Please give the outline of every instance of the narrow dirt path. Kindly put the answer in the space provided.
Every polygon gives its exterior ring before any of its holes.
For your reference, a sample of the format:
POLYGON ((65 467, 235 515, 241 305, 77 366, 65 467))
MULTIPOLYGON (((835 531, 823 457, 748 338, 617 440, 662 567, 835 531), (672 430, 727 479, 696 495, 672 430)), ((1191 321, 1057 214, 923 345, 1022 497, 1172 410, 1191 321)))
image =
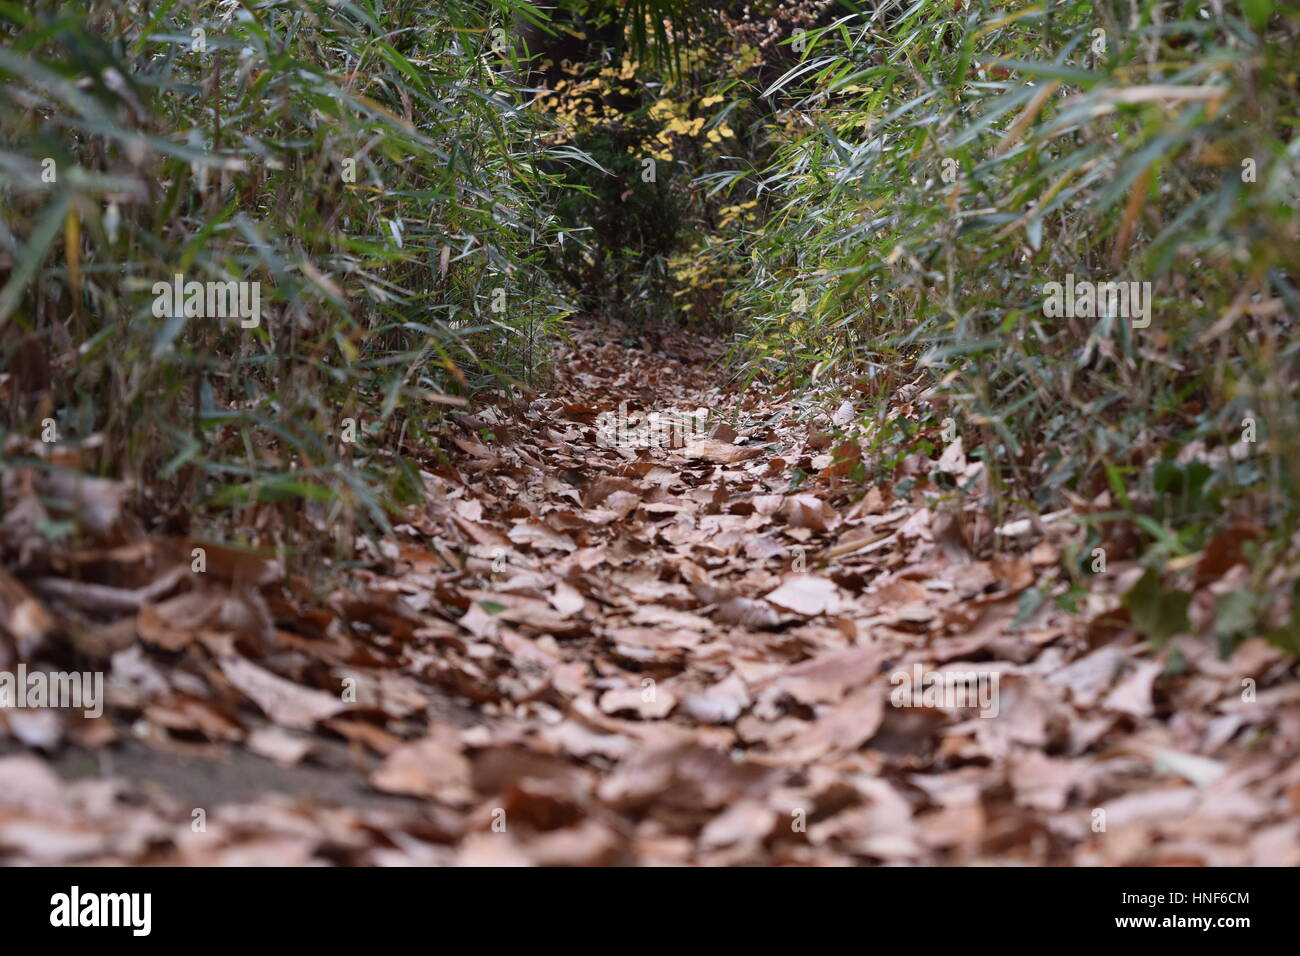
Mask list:
MULTIPOLYGON (((994 557, 977 553, 992 534, 975 494, 942 493, 934 481, 978 484, 978 467, 951 444, 935 462, 915 453, 901 467, 913 486, 907 499, 851 479, 868 444, 850 431, 856 410, 726 389, 708 342, 675 332, 650 345, 616 329, 580 329, 545 396, 456 418, 440 464, 428 458, 427 501, 324 611, 284 597, 303 582, 208 583, 140 610, 139 644, 117 652, 111 682, 119 746, 88 769, 85 745, 54 758, 58 771, 27 752, 0 758, 0 848, 16 859, 177 862, 812 864, 893 863, 1300 864, 1300 690, 1293 661, 1256 640, 1220 661, 1210 639, 1183 637, 1158 650, 1134 638, 1114 597, 1137 569, 1112 566, 1073 616, 1058 606, 1073 523, 1030 523, 994 557), (608 424, 624 400, 630 415, 709 410, 707 433, 675 448, 608 424)), ((914 412, 905 388, 895 413, 914 412)))

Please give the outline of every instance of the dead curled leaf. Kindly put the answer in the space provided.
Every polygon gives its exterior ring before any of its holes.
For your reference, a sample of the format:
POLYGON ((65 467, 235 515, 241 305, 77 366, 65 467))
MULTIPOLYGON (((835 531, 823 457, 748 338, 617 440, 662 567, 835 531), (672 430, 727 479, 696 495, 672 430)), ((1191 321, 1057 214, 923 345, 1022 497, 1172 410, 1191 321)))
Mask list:
POLYGON ((278 676, 241 657, 230 657, 220 661, 220 669, 235 687, 262 710, 272 721, 292 728, 310 730, 320 721, 342 712, 349 707, 339 696, 306 687, 278 676))
POLYGON ((795 574, 786 578, 781 586, 765 595, 765 599, 775 605, 805 616, 816 616, 836 611, 840 607, 839 591, 834 582, 828 579, 811 574, 795 574))
POLYGON ((470 761, 463 755, 453 732, 442 730, 416 742, 404 745, 390 753, 384 762, 371 776, 371 782, 377 789, 391 793, 432 798, 450 803, 464 803, 472 798, 470 761))
POLYGON ((792 527, 809 529, 820 532, 827 532, 838 522, 838 516, 835 510, 821 499, 809 494, 796 494, 788 497, 783 503, 781 512, 792 527))
POLYGON ((695 720, 708 724, 732 724, 750 704, 751 698, 743 681, 737 675, 733 674, 703 691, 687 695, 682 701, 681 710, 695 720))
POLYGON ((841 702, 774 751, 761 757, 764 762, 801 765, 822 759, 838 759, 856 750, 873 737, 881 725, 887 693, 883 684, 874 683, 849 693, 841 702))
POLYGON ((681 452, 682 456, 688 459, 698 459, 719 464, 734 464, 759 457, 762 453, 759 448, 744 447, 713 439, 703 439, 686 445, 681 452))

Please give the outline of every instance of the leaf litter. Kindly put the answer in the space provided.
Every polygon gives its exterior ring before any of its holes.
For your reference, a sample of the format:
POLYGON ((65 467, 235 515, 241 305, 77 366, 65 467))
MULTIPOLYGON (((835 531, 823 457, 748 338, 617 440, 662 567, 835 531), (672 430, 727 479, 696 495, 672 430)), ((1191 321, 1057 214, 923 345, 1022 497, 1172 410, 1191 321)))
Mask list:
MULTIPOLYGON (((209 544, 206 573, 190 570, 191 541, 147 537, 129 518, 129 489, 119 483, 7 472, 0 597, 0 670, 24 665, 104 670, 108 708, 93 720, 69 711, 0 710, 0 859, 7 863, 470 865, 767 864, 1300 865, 1300 693, 1294 660, 1256 638, 1221 659, 1209 638, 1180 629, 1161 642, 1146 641, 1120 598, 1141 575, 1130 561, 1095 579, 1079 614, 1062 610, 1063 560, 1083 534, 1068 511, 996 523, 980 509, 980 466, 959 443, 903 462, 911 488, 844 480, 875 462, 850 401, 722 387, 712 347, 685 331, 665 334, 655 348, 619 343, 601 329, 577 329, 547 393, 500 397, 477 414, 453 416, 421 475, 427 494, 368 561, 327 597, 267 556, 209 544), (626 404, 632 416, 709 409, 707 436, 635 447, 610 442, 599 417, 626 404), (997 675, 996 715, 946 699, 899 707, 893 693, 900 673, 997 675), (76 551, 54 545, 37 530, 59 506, 83 520, 76 551), (208 768, 153 781, 154 758, 208 768), (957 501, 934 482, 943 474, 965 483, 957 501)), ((1211 547, 1198 581, 1208 591, 1233 567, 1244 531, 1211 547)), ((915 397, 900 390, 893 414, 907 415, 915 397)))

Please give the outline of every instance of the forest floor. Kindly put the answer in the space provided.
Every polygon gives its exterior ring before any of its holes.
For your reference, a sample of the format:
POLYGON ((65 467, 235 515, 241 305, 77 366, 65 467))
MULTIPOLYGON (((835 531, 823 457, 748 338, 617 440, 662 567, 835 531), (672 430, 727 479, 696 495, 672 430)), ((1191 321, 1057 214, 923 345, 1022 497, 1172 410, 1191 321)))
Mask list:
MULTIPOLYGON (((1212 638, 1183 634, 1158 647, 1137 639, 1117 598, 1141 572, 1134 562, 1112 561, 1073 614, 1053 600, 1069 586, 1062 559, 1083 533, 1069 512, 995 524, 978 492, 978 465, 951 442, 936 462, 914 454, 900 470, 916 480, 905 498, 847 477, 862 454, 849 426, 862 416, 849 391, 829 401, 732 387, 709 341, 673 331, 651 345, 633 332, 577 328, 543 394, 453 417, 440 460, 425 448, 427 498, 349 581, 321 602, 309 582, 268 560, 212 548, 204 574, 192 574, 184 544, 111 538, 48 562, 58 573, 5 575, 1 610, 37 660, 71 639, 79 663, 107 671, 108 711, 98 720, 20 709, 0 712, 0 861, 9 863, 352 864, 1076 864, 1300 865, 1300 689, 1294 660, 1256 639, 1221 660, 1212 638), (675 448, 601 442, 598 417, 623 402, 641 412, 709 409, 709 436, 675 448)), ((903 386, 891 414, 912 415, 922 396, 903 386)), ((13 541, 31 510, 14 509, 2 530, 13 541)), ((1214 570, 1216 588, 1233 586, 1232 560, 1214 570)))

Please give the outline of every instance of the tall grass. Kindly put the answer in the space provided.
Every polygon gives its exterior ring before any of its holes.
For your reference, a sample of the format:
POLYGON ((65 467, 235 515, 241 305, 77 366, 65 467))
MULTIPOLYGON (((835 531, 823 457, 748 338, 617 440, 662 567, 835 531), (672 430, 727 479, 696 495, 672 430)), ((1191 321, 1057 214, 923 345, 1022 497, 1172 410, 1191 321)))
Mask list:
POLYGON ((269 504, 283 530, 325 531, 349 549, 354 524, 385 527, 391 505, 420 495, 416 466, 428 462, 430 424, 476 391, 530 378, 544 361, 546 338, 569 307, 538 263, 557 226, 551 213, 561 170, 575 155, 548 148, 518 86, 524 63, 513 26, 544 23, 544 16, 521 0, 389 3, 328 0, 0 2, 0 240, 4 391, 3 445, 9 464, 68 465, 149 485, 143 508, 159 526, 175 530, 232 515, 243 525, 269 504), (155 309, 154 284, 180 274, 187 280, 259 282, 261 324, 155 309), (58 454, 39 439, 47 419, 57 422, 58 454))
MULTIPOLYGON (((1266 529, 1252 586, 1284 595, 1297 577, 1294 543, 1300 473, 1299 369, 1300 167, 1299 7, 1287 2, 895 2, 887 1, 802 37, 806 48, 795 67, 751 95, 774 106, 751 162, 700 180, 763 202, 761 219, 711 236, 702 255, 747 268, 724 301, 741 322, 740 345, 751 373, 801 381, 851 376, 876 399, 866 417, 874 427, 868 479, 889 481, 907 453, 938 447, 940 419, 952 418, 967 451, 987 464, 987 500, 997 512, 1025 507, 1042 512, 1068 502, 1101 512, 1087 545, 1106 544, 1113 560, 1133 555, 1133 539, 1152 565, 1188 568, 1229 524, 1266 529), (1078 279, 1150 282, 1154 298, 1150 327, 1121 316, 1066 318, 1045 315, 1045 285, 1078 279), (918 420, 891 414, 905 381, 927 398, 918 420)), ((1288 640, 1300 649, 1300 629, 1292 616, 1288 640)))
MULTIPOLYGON (((786 98, 768 130, 775 156, 751 187, 768 202, 769 219, 746 235, 740 253, 758 264, 751 281, 733 289, 732 306, 749 319, 756 365, 807 372, 813 365, 896 365, 904 357, 925 368, 968 431, 986 430, 988 462, 1007 488, 1045 505, 1067 487, 1102 490, 1110 469, 1133 473, 1163 445, 1233 444, 1248 413, 1257 415, 1262 444, 1277 455, 1270 493, 1275 518, 1294 508, 1297 267, 1296 17, 1288 10, 1265 16, 1271 5, 1131 4, 889 4, 813 34, 804 61, 763 93, 786 98), (1153 323, 1141 331, 1123 320, 1046 318, 1043 286, 1070 273, 1081 279, 1151 281, 1156 295, 1153 323)), ((1243 469, 1224 468, 1215 481, 1241 484, 1243 469)))

